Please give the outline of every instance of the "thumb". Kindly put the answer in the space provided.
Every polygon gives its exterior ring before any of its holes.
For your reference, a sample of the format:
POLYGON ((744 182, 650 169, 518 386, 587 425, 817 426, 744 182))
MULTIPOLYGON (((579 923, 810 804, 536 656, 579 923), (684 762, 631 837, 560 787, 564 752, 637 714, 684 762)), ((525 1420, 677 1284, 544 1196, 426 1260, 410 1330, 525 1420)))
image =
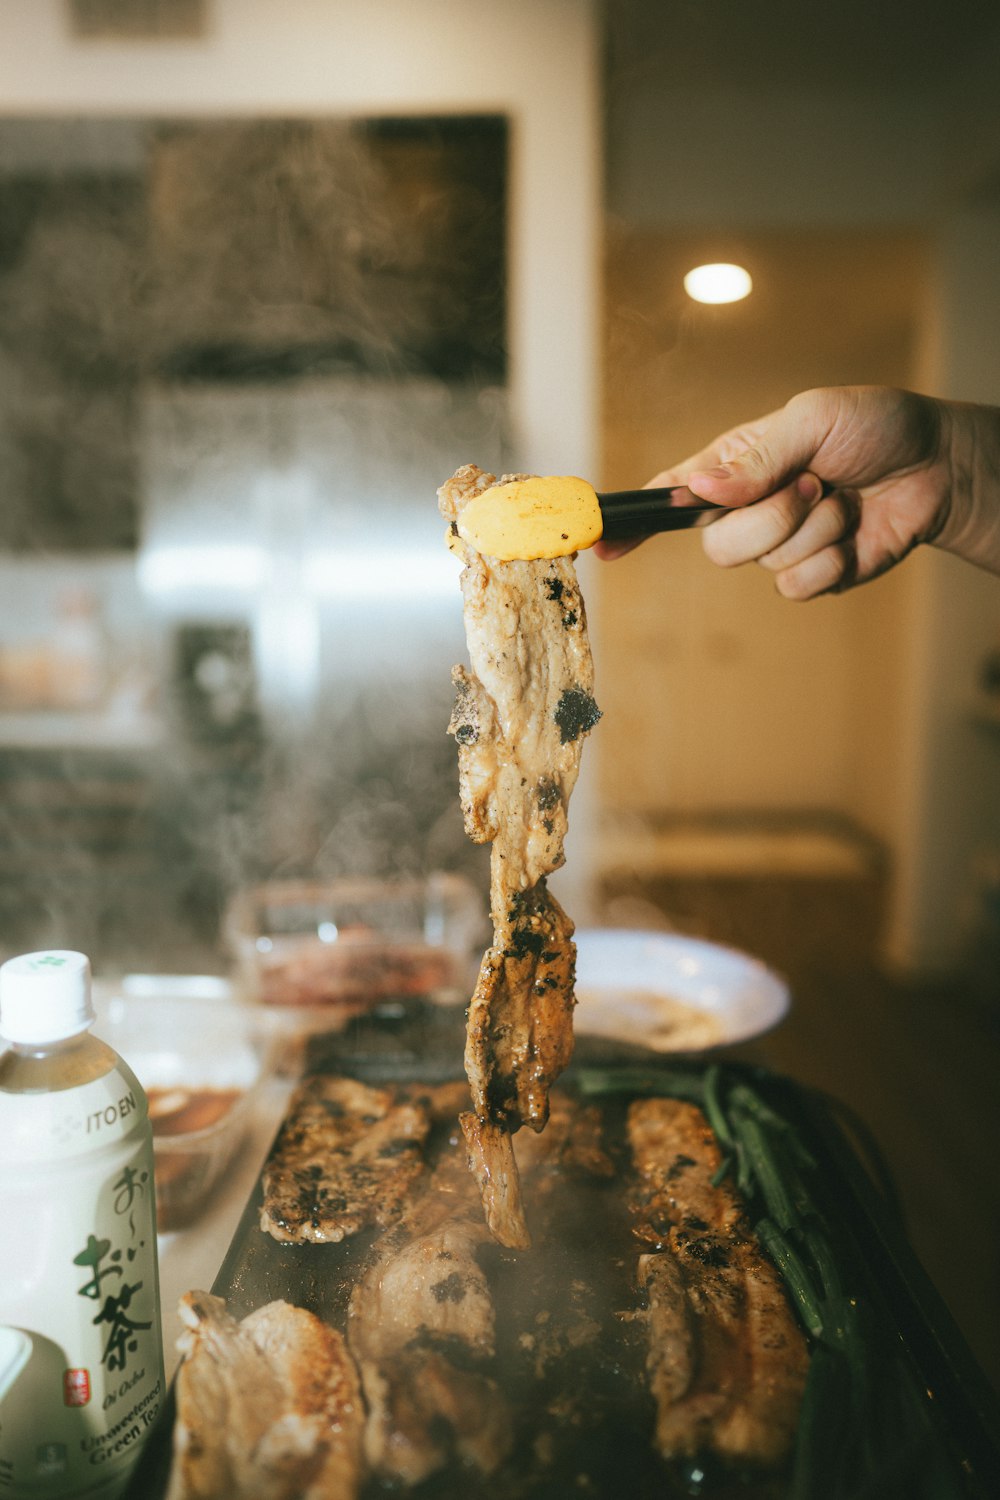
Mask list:
POLYGON ((716 467, 689 472, 687 480, 688 487, 701 498, 729 506, 743 506, 778 491, 804 470, 809 468, 829 430, 829 415, 819 394, 808 392, 795 398, 757 427, 755 443, 737 451, 716 467))

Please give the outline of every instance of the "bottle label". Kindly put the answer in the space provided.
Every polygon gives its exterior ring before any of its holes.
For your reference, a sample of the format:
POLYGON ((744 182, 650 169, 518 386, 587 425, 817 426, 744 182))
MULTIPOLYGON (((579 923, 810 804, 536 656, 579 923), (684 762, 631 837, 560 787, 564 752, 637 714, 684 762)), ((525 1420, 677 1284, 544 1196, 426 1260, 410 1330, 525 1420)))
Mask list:
POLYGON ((98 1080, 76 1088, 33 1094, 11 1094, 0 1089, 0 1168, 23 1166, 32 1161, 50 1162, 57 1159, 92 1152, 121 1140, 141 1123, 147 1114, 145 1098, 131 1071, 123 1065, 98 1080))
POLYGON ((137 1457, 162 1400, 164 1388, 157 1274, 153 1155, 144 1097, 124 1068, 80 1088, 39 1095, 0 1095, 0 1200, 17 1233, 0 1236, 0 1322, 22 1330, 31 1341, 31 1357, 0 1404, 0 1490, 27 1496, 82 1496, 121 1481, 137 1457), (31 1125, 31 1151, 17 1156, 17 1143, 25 1141, 25 1119, 31 1125))

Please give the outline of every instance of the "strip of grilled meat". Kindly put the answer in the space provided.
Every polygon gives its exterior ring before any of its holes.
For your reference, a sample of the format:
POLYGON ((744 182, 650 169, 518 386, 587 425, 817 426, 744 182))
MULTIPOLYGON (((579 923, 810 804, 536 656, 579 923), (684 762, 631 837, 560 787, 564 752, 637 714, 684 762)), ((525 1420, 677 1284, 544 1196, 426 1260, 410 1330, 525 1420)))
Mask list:
POLYGON ((794 1435, 808 1363, 806 1343, 789 1307, 776 1271, 760 1249, 737 1195, 725 1182, 715 1187, 711 1179, 721 1163, 719 1148, 703 1114, 691 1103, 663 1098, 636 1100, 628 1111, 628 1136, 638 1181, 630 1202, 634 1235, 650 1249, 639 1257, 638 1276, 648 1299, 649 1350, 647 1368, 657 1408, 655 1440, 662 1455, 671 1458, 711 1451, 728 1458, 774 1465, 785 1457, 794 1435))
POLYGON ((348 1339, 359 1365, 368 1409, 364 1446, 369 1465, 385 1479, 416 1485, 454 1458, 489 1475, 507 1454, 512 1440, 512 1423, 506 1402, 486 1369, 495 1351, 495 1312, 491 1291, 475 1253, 488 1237, 474 1187, 453 1138, 422 1194, 375 1244, 371 1265, 352 1292, 348 1314, 348 1339))
POLYGON ((167 1500, 324 1500, 351 1500, 361 1489, 364 1412, 357 1371, 342 1336, 305 1310, 276 1300, 238 1322, 228 1313, 224 1300, 203 1292, 188 1292, 178 1308, 185 1328, 178 1346, 184 1355, 176 1381, 177 1417, 174 1429, 174 1452, 167 1500))
MULTIPOLYGON (((493 1377, 496 1336, 494 1297, 480 1258, 490 1239, 474 1184, 465 1167, 455 1134, 444 1145, 434 1169, 395 1225, 375 1241, 370 1264, 352 1292, 348 1314, 348 1339, 360 1367, 369 1413, 365 1433, 365 1454, 371 1466, 384 1479, 413 1485, 454 1459, 487 1474, 495 1472, 514 1440, 515 1420, 493 1377)), ((601 1142, 599 1113, 555 1093, 549 1129, 525 1141, 524 1170, 544 1209, 579 1174, 606 1179, 615 1169, 601 1142)), ((568 1293, 569 1306, 546 1307, 544 1326, 532 1324, 530 1357, 539 1370, 599 1336, 599 1325, 589 1313, 592 1288, 582 1285, 568 1293)), ((429 1106, 436 1121, 457 1102, 449 1086, 428 1091, 429 1106)), ((548 1258, 539 1254, 529 1276, 538 1277, 548 1258)), ((468 1111, 460 1117, 479 1126, 478 1118, 468 1111)))
POLYGON ((337 1242, 368 1225, 386 1226, 398 1215, 414 1181, 424 1170, 422 1147, 431 1124, 426 1101, 399 1089, 373 1088, 347 1078, 317 1075, 304 1081, 294 1095, 273 1152, 264 1171, 261 1228, 280 1241, 337 1242))
POLYGON ((460 793, 466 831, 476 842, 491 842, 491 911, 495 939, 486 954, 469 1013, 466 1067, 480 1128, 465 1127, 472 1168, 480 1183, 505 1182, 504 1192, 487 1203, 491 1231, 501 1243, 521 1248, 529 1244, 512 1148, 501 1138, 525 1125, 540 1131, 547 1118, 549 1088, 571 1056, 575 953, 572 924, 545 886, 545 877, 563 863, 568 803, 578 775, 583 738, 598 720, 585 612, 572 559, 503 562, 483 557, 459 538, 454 522, 468 501, 497 482, 493 476, 467 464, 438 491, 441 513, 452 523, 453 545, 465 562, 461 578, 470 669, 455 668, 456 702, 449 727, 458 744, 460 793))
POLYGON ((460 1113, 459 1120, 466 1146, 468 1166, 479 1189, 487 1226, 499 1243, 511 1248, 525 1249, 530 1247, 531 1240, 524 1213, 519 1172, 511 1135, 505 1126, 489 1119, 482 1118, 472 1110, 460 1113))

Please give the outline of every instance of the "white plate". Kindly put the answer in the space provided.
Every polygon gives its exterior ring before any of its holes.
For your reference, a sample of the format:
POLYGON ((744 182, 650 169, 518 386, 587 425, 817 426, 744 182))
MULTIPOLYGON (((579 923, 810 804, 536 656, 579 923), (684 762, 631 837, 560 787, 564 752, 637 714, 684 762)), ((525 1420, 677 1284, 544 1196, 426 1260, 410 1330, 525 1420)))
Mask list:
POLYGON ((580 1033, 610 1037, 663 1052, 696 1052, 748 1040, 776 1026, 787 1013, 791 999, 787 984, 762 962, 736 949, 670 933, 608 929, 577 932, 577 1006, 573 1024, 580 1033))

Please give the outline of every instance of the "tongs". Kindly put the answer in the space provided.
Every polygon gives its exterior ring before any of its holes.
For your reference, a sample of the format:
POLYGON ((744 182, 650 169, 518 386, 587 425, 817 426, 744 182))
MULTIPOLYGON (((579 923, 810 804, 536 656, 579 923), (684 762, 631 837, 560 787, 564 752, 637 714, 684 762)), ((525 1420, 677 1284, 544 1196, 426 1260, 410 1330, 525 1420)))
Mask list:
POLYGON ((727 508, 697 497, 687 486, 678 486, 596 493, 603 522, 602 539, 612 541, 629 540, 661 533, 707 526, 727 508))
POLYGON ((551 476, 516 480, 484 490, 470 500, 459 514, 454 528, 459 536, 483 555, 502 560, 553 558, 577 552, 602 539, 617 541, 706 526, 727 509, 700 498, 684 485, 599 493, 585 479, 551 476))

